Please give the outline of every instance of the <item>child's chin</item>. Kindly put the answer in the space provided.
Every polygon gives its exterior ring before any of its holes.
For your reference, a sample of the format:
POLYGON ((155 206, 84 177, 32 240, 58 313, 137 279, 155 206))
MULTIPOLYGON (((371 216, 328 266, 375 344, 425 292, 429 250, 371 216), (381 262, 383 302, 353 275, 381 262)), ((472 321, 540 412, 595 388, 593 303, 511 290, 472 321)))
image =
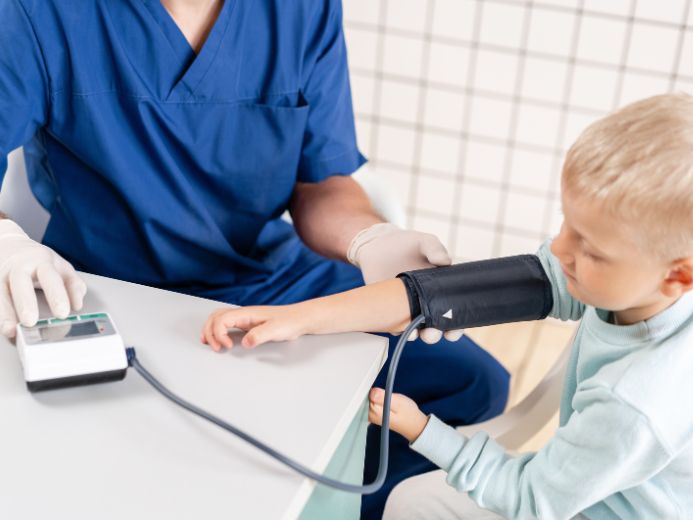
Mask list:
POLYGON ((567 289, 570 295, 576 300, 585 305, 597 308, 608 308, 601 304, 593 298, 588 297, 575 288, 568 284, 567 289))
POLYGON ((572 280, 568 279, 567 283, 566 288, 569 294, 575 299, 586 305, 590 305, 590 302, 585 301, 584 297, 576 287, 576 284, 572 280))

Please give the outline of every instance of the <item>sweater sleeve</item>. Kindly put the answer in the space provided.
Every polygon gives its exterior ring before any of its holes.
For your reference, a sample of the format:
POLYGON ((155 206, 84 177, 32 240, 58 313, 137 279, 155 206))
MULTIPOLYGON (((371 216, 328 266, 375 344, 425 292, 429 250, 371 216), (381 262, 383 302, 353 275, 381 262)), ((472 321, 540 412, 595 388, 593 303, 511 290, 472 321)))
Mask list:
POLYGON ((551 285, 554 304, 549 316, 565 321, 575 321, 580 319, 585 311, 585 305, 571 296, 567 289, 565 276, 563 273, 558 260, 551 252, 550 248, 551 244, 551 240, 547 240, 540 248, 537 255, 549 279, 551 285))
POLYGON ((447 482, 459 491, 466 492, 481 506, 513 519, 565 519, 570 518, 616 492, 635 486, 660 471, 672 458, 658 439, 647 417, 621 400, 605 387, 597 387, 575 394, 578 408, 564 427, 560 428, 550 442, 539 452, 512 456, 483 432, 468 439, 433 416, 420 436, 410 447, 428 458, 448 473, 447 482))

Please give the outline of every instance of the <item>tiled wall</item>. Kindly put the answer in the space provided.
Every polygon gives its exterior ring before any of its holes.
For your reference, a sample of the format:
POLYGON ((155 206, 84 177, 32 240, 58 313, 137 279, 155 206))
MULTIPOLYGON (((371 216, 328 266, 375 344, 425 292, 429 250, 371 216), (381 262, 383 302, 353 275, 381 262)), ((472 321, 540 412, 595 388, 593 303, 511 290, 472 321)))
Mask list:
POLYGON ((557 231, 559 224, 559 180, 563 154, 586 125, 619 105, 650 95, 674 90, 693 91, 693 14, 689 0, 343 0, 359 144, 375 170, 397 192, 406 207, 410 226, 438 234, 458 261, 534 251, 543 239, 557 231))

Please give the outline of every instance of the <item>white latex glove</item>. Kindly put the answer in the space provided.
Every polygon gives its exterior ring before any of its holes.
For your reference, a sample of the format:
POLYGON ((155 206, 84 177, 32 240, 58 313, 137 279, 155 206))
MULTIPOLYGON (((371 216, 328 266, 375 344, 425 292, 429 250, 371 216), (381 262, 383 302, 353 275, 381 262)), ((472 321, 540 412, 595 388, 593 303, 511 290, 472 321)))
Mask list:
POLYGON ((86 284, 81 280, 72 266, 51 249, 30 239, 16 223, 4 218, 0 223, 0 334, 12 338, 16 333, 16 326, 18 321, 27 326, 34 326, 39 318, 38 304, 35 289, 42 288, 52 313, 59 318, 66 318, 72 309, 77 310, 81 309, 86 291, 86 284))
MULTIPOLYGON (((353 238, 347 253, 348 261, 361 269, 366 284, 393 278, 402 272, 451 264, 451 259, 446 249, 437 237, 431 234, 410 230, 404 230, 390 223, 379 223, 362 230, 353 238)), ((415 330, 408 340, 413 340, 419 335, 424 342, 431 344, 438 342, 443 335, 442 331, 432 328, 425 328, 419 332, 415 330)), ((445 338, 450 341, 458 341, 465 331, 459 329, 445 332, 445 338)))

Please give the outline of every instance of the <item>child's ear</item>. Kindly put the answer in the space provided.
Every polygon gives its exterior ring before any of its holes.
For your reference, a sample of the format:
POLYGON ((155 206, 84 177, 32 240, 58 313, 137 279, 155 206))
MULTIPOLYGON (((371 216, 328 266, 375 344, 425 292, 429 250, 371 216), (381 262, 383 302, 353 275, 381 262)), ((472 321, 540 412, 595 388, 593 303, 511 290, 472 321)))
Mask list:
POLYGON ((693 289, 693 257, 686 257, 673 262, 662 285, 662 291, 666 296, 673 297, 677 297, 693 289))

